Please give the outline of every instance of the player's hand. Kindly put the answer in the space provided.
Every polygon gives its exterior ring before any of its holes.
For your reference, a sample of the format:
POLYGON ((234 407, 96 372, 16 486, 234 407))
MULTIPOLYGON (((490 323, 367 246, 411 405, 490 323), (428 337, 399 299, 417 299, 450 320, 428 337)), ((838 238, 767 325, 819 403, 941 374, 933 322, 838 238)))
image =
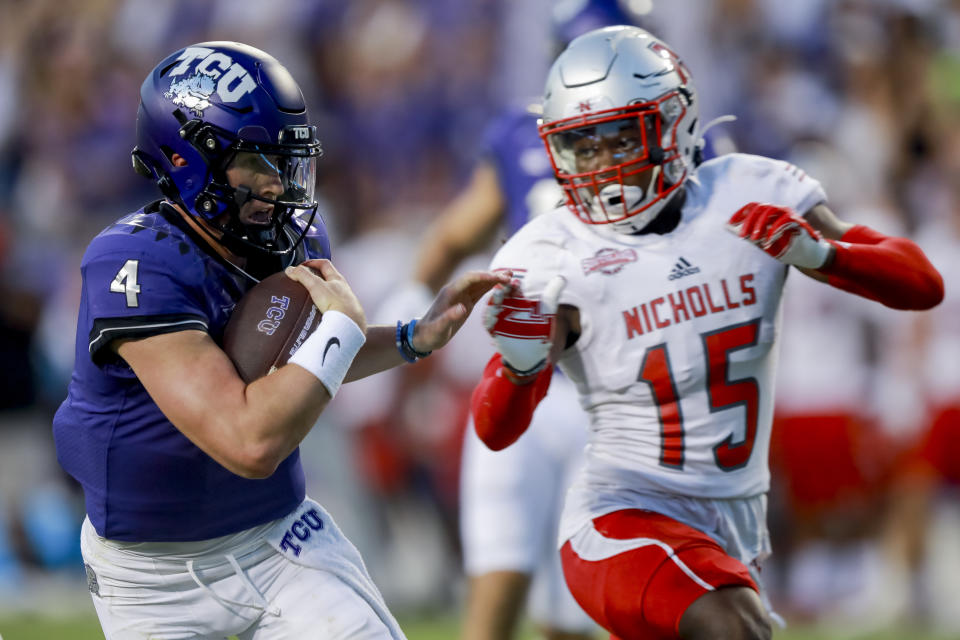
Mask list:
POLYGON ((318 310, 322 313, 332 310, 343 313, 356 323, 365 334, 367 327, 365 312, 346 280, 327 259, 313 259, 306 261, 295 267, 287 268, 285 272, 288 277, 298 282, 306 288, 318 310))
POLYGON ((417 321, 410 345, 418 352, 428 352, 442 347, 452 338, 463 324, 478 301, 493 287, 509 283, 512 276, 512 272, 469 271, 441 289, 424 316, 417 321))
POLYGON ((805 220, 789 208, 763 203, 750 203, 737 211, 726 224, 728 229, 783 263, 807 269, 818 269, 825 264, 830 255, 831 245, 805 220))
POLYGON ((521 378, 535 375, 546 366, 552 345, 558 302, 566 281, 562 276, 555 276, 547 285, 540 299, 525 298, 517 282, 496 286, 484 312, 483 320, 484 326, 493 338, 504 365, 516 376, 521 378))

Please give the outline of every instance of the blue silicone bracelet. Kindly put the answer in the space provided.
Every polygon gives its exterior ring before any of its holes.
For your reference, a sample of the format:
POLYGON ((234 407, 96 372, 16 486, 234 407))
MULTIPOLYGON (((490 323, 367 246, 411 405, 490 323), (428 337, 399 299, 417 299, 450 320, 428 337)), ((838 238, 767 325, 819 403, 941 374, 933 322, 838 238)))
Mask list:
POLYGON ((409 363, 414 363, 417 359, 415 355, 407 353, 404 348, 404 341, 405 325, 403 325, 402 321, 397 321, 395 339, 396 346, 402 358, 409 363))
POLYGON ((433 351, 421 352, 413 347, 412 342, 414 331, 418 320, 414 318, 404 327, 402 341, 412 355, 417 359, 422 359, 428 357, 433 351))

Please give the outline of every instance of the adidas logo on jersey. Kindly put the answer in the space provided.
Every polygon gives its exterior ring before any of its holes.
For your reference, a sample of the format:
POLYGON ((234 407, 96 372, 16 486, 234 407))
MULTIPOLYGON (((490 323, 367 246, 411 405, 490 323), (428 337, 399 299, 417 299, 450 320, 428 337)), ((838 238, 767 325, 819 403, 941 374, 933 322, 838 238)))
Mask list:
POLYGON ((670 280, 675 280, 685 276, 701 272, 700 271, 699 267, 692 266, 691 263, 681 256, 678 261, 674 266, 668 278, 670 280))

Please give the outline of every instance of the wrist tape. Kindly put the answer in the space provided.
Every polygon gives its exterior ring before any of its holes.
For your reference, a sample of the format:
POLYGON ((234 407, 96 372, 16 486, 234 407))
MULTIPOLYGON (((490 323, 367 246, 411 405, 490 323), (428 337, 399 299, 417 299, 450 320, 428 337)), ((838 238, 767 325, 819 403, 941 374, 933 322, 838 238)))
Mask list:
POLYGON ((339 388, 355 357, 365 341, 366 336, 356 323, 340 311, 328 311, 323 314, 320 324, 288 361, 307 370, 323 384, 332 398, 339 388))
POLYGON ((820 239, 809 241, 799 240, 790 245, 778 259, 782 261, 802 268, 813 269, 820 269, 827 261, 830 256, 831 250, 831 246, 827 241, 820 239))

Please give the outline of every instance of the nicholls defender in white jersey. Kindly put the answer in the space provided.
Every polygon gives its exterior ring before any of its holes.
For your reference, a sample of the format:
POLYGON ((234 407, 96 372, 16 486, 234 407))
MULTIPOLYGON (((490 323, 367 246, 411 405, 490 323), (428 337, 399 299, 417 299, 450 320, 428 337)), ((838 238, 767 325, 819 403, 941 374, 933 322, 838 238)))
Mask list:
POLYGON ((495 256, 493 267, 512 271, 513 283, 495 288, 483 319, 498 348, 472 398, 477 436, 492 449, 503 449, 520 437, 550 385, 554 362, 574 383, 590 421, 585 467, 568 493, 559 530, 564 576, 576 601, 615 638, 770 638, 772 617, 762 600, 757 567, 770 549, 766 525, 767 468, 782 290, 790 266, 815 279, 897 309, 928 309, 943 299, 943 280, 914 242, 841 221, 828 207, 820 184, 789 163, 739 153, 701 163, 697 94, 688 69, 665 43, 635 27, 613 27, 590 32, 573 41, 554 63, 547 80, 540 131, 568 205, 528 222, 495 256))
POLYGON ((691 178, 678 227, 667 235, 627 235, 601 227, 587 227, 564 207, 533 220, 505 244, 493 259, 492 268, 512 270, 526 297, 540 298, 549 280, 559 275, 567 281, 558 302, 579 308, 582 334, 557 363, 577 387, 583 407, 591 416, 586 468, 572 488, 559 537, 564 541, 588 519, 622 508, 640 506, 638 489, 710 498, 750 497, 764 493, 769 485, 767 454, 769 445, 780 299, 787 266, 723 229, 731 213, 751 202, 777 202, 803 212, 826 199, 820 184, 789 163, 733 153, 703 164, 691 178))

